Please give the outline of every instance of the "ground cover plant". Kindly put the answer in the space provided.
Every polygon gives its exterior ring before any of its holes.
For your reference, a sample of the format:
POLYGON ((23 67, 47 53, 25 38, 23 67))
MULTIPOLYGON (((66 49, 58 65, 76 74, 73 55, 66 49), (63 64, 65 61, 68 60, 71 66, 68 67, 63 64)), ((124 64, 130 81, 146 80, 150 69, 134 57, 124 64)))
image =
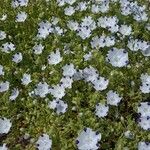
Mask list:
POLYGON ((150 150, 150 18, 150 0, 42 0, 0 0, 0 150, 33 150, 37 149, 42 150, 95 150, 99 149, 104 150, 150 150))

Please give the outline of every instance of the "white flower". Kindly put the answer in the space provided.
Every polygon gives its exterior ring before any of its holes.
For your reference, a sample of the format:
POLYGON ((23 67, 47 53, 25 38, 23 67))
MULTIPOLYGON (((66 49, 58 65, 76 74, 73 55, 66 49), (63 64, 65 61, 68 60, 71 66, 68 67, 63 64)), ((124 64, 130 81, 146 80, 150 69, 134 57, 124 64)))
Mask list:
POLYGON ((65 0, 65 2, 69 4, 70 5, 71 5, 77 1, 75 0, 65 0))
POLYGON ((18 0, 12 0, 11 6, 14 8, 20 7, 19 6, 18 0))
POLYGON ((25 21, 27 17, 27 13, 25 12, 21 12, 17 14, 16 18, 16 22, 24 22, 25 21))
POLYGON ((45 70, 46 69, 46 65, 42 65, 42 66, 41 70, 45 70))
POLYGON ((124 3, 121 3, 121 14, 126 16, 132 13, 130 7, 127 7, 128 4, 130 6, 128 1, 126 1, 122 0, 123 1, 119 1, 124 3))
POLYGON ((102 39, 97 36, 96 36, 94 37, 93 37, 90 43, 91 43, 91 47, 93 48, 97 48, 104 47, 104 43, 103 43, 104 39, 103 41, 101 40, 102 39), (102 41, 103 44, 102 43, 102 46, 100 42, 102 41))
POLYGON ((111 36, 107 36, 105 39, 105 46, 108 47, 115 45, 115 37, 111 36))
POLYGON ((75 11, 74 7, 70 6, 68 8, 67 6, 64 10, 65 15, 70 16, 74 14, 75 12, 75 11))
POLYGON ((7 14, 3 14, 1 18, 0 19, 1 21, 5 21, 7 18, 7 14))
POLYGON ((45 39, 48 35, 54 31, 54 28, 52 28, 52 24, 50 22, 46 21, 43 21, 39 23, 39 25, 37 37, 40 39, 45 39))
POLYGON ((139 118, 139 122, 138 122, 141 127, 145 130, 150 130, 150 102, 141 102, 139 106, 138 107, 138 112, 140 116, 139 118))
POLYGON ((61 6, 59 7, 64 6, 65 2, 65 0, 57 0, 58 7, 59 6, 61 6))
POLYGON ((23 85, 28 85, 31 81, 32 83, 31 79, 31 75, 29 74, 25 74, 27 73, 23 74, 23 78, 21 80, 23 85))
POLYGON ((4 68, 1 64, 0 67, 0 75, 4 75, 4 73, 3 68, 4 68))
POLYGON ((93 20, 91 16, 87 16, 83 18, 81 23, 81 27, 87 27, 91 30, 94 30, 96 28, 96 24, 94 20, 93 20))
POLYGON ((12 3, 11 4, 13 8, 15 8, 21 6, 27 6, 29 1, 30 0, 12 0, 12 3))
POLYGON ((63 29, 58 26, 55 26, 54 31, 52 31, 56 34, 61 35, 64 33, 63 29))
POLYGON ((132 30, 131 26, 123 25, 122 24, 119 30, 119 31, 122 35, 129 36, 131 34, 132 30))
POLYGON ((70 88, 68 89, 72 88, 73 79, 72 78, 68 76, 63 76, 65 77, 61 78, 60 82, 63 87, 66 88, 70 88))
POLYGON ((110 63, 113 65, 111 66, 118 67, 123 67, 127 65, 129 61, 128 56, 128 52, 123 49, 112 48, 108 53, 107 56, 106 60, 110 63))
POLYGON ((140 89, 142 92, 143 93, 150 93, 150 74, 149 76, 146 72, 145 74, 142 74, 140 78, 142 82, 142 86, 141 84, 140 89))
POLYGON ((139 142, 138 145, 138 150, 150 150, 150 143, 148 142, 147 142, 141 141, 143 142, 139 142))
POLYGON ((44 48, 45 47, 41 44, 38 44, 36 43, 33 48, 33 52, 38 55, 39 54, 41 54, 44 48))
POLYGON ((70 63, 72 64, 66 64, 66 65, 62 67, 63 72, 63 76, 70 76, 71 77, 75 74, 76 70, 74 67, 74 64, 70 63))
POLYGON ((150 44, 147 42, 142 40, 140 41, 139 42, 139 49, 143 51, 147 50, 150 46, 150 44))
POLYGON ((21 62, 23 58, 22 53, 18 52, 19 53, 14 54, 12 58, 12 61, 16 63, 17 63, 21 62))
POLYGON ((1 45, 3 46, 1 47, 2 51, 3 52, 8 53, 15 50, 16 49, 14 44, 10 42, 7 42, 1 45))
POLYGON ((150 116, 150 103, 148 102, 141 102, 138 108, 138 113, 139 113, 141 117, 145 117, 150 116))
POLYGON ((148 20, 148 16, 145 12, 141 12, 140 16, 139 13, 138 15, 139 11, 137 14, 132 17, 135 19, 135 20, 140 22, 141 21, 147 21, 148 20))
POLYGON ((109 11, 109 1, 103 1, 99 8, 100 12, 105 13, 109 11))
POLYGON ((93 82, 92 80, 93 87, 94 85, 95 90, 100 91, 105 90, 107 87, 109 83, 109 80, 108 80, 103 77, 100 77, 96 78, 93 82))
POLYGON ((145 130, 150 130, 150 116, 146 116, 148 117, 140 117, 139 122, 138 122, 141 128, 143 128, 145 130))
POLYGON ((49 92, 49 86, 46 82, 42 83, 40 81, 37 85, 35 91, 34 89, 35 95, 42 97, 41 98, 47 97, 46 96, 49 92))
POLYGON ((91 29, 87 27, 83 26, 82 28, 80 25, 77 31, 77 35, 79 35, 83 40, 90 37, 91 35, 91 29))
POLYGON ((96 28, 96 24, 94 20, 93 20, 91 16, 87 16, 83 18, 81 23, 78 28, 77 32, 77 36, 78 35, 83 39, 85 39, 91 36, 91 32, 96 28))
POLYGON ((91 8, 92 13, 98 13, 100 10, 99 5, 97 5, 93 4, 91 8))
POLYGON ((141 89, 142 93, 147 94, 145 93, 150 93, 150 84, 148 84, 142 83, 142 86, 140 86, 140 91, 141 89))
POLYGON ((92 53, 90 52, 88 53, 83 56, 85 62, 86 61, 87 61, 91 59, 92 55, 92 53))
POLYGON ((68 107, 68 105, 61 100, 57 99, 55 100, 54 100, 50 102, 49 103, 49 108, 54 109, 56 109, 56 113, 58 114, 62 114, 60 113, 64 114, 66 111, 68 107))
POLYGON ((127 47, 132 51, 138 51, 139 49, 139 40, 137 39, 135 40, 131 38, 128 42, 127 47))
POLYGON ((9 120, 11 119, 8 119, 4 117, 5 118, 0 118, 0 134, 7 134, 9 132, 12 125, 11 121, 9 120))
POLYGON ((7 81, 3 82, 0 82, 0 92, 4 92, 9 90, 9 85, 11 84, 7 81))
POLYGON ((67 25, 70 30, 75 31, 77 30, 79 25, 78 22, 70 20, 70 22, 69 20, 67 25))
POLYGON ((39 150, 50 150, 52 145, 52 141, 49 136, 50 135, 44 134, 42 134, 38 139, 37 143, 36 141, 36 146, 38 149, 39 150))
POLYGON ((62 61, 62 57, 61 57, 59 49, 58 48, 55 52, 51 52, 51 53, 48 57, 48 63, 54 65, 55 65, 61 62, 62 61))
POLYGON ((117 106, 120 101, 121 101, 122 97, 120 97, 117 93, 112 91, 111 89, 107 94, 107 104, 108 104, 112 105, 117 106))
POLYGON ((96 0, 92 2, 96 3, 92 5, 91 10, 93 13, 99 13, 100 12, 105 13, 109 11, 109 0, 96 0))
POLYGON ((77 7, 76 10, 83 11, 85 11, 86 10, 88 6, 87 7, 87 2, 79 2, 77 7))
POLYGON ((150 30, 150 24, 149 22, 146 26, 146 28, 149 32, 150 30))
POLYGON ((41 39, 43 38, 44 40, 49 34, 49 30, 48 32, 47 28, 42 28, 44 29, 40 28, 39 27, 37 37, 41 39))
POLYGON ((144 56, 150 56, 150 44, 149 47, 145 50, 142 49, 141 51, 144 56))
POLYGON ((18 97, 19 93, 19 90, 16 88, 15 87, 12 91, 11 96, 10 94, 9 100, 13 101, 14 100, 18 97))
POLYGON ((59 18, 57 17, 52 16, 52 17, 51 21, 53 25, 57 25, 59 21, 59 18))
POLYGON ((63 86, 57 85, 55 85, 49 90, 52 95, 56 98, 61 99, 65 94, 65 88, 63 86))
POLYGON ((133 134, 132 132, 128 130, 129 131, 124 132, 124 136, 129 139, 132 139, 134 135, 133 134))
POLYGON ((0 145, 0 150, 8 150, 8 149, 5 143, 1 146, 0 145))
POLYGON ((94 68, 91 66, 84 68, 83 73, 82 71, 83 74, 83 78, 86 80, 84 81, 91 82, 92 82, 97 79, 99 75, 98 76, 98 71, 94 68))
POLYGON ((0 40, 2 40, 6 38, 6 33, 5 32, 0 30, 0 40))
POLYGON ((113 3, 120 1, 118 0, 111 0, 111 2, 115 2, 113 3))
POLYGON ((94 132, 92 129, 88 128, 84 128, 84 129, 80 134, 76 140, 76 143, 79 150, 97 150, 99 147, 98 143, 101 139, 101 134, 97 132, 94 132))
POLYGON ((83 79, 83 71, 81 70, 77 70, 73 76, 73 80, 77 80, 75 81, 83 79))
POLYGON ((108 106, 100 103, 99 102, 96 106, 96 111, 95 112, 96 116, 100 117, 104 117, 107 116, 109 108, 108 106))

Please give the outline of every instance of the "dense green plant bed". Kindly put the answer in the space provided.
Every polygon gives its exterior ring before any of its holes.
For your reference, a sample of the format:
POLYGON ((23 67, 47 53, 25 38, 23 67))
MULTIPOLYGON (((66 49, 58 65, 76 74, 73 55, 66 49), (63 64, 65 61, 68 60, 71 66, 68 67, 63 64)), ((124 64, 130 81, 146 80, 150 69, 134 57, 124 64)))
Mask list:
POLYGON ((136 0, 133 2, 129 0, 29 0, 0 0, 0 146, 0 150, 32 150, 36 149, 43 150, 95 150, 99 149, 104 150, 150 150, 150 18, 150 4, 149 0, 136 0))

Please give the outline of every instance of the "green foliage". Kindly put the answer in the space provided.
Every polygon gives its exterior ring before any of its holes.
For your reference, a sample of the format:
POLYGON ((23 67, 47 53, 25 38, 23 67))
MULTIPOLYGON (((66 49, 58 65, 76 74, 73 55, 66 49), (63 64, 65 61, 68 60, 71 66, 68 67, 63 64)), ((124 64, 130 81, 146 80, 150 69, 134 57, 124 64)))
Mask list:
MULTIPOLYGON (((139 78, 142 72, 146 72, 150 73, 150 61, 143 56, 140 52, 134 53, 128 50, 130 61, 130 67, 126 68, 115 68, 108 64, 105 60, 108 48, 97 50, 93 49, 93 55, 92 59, 86 62, 83 61, 83 55, 86 53, 83 50, 83 46, 87 46, 88 50, 92 50, 90 46, 90 39, 83 41, 72 32, 67 32, 64 37, 51 35, 41 43, 46 46, 42 55, 33 56, 32 52, 32 48, 36 40, 34 38, 37 33, 38 23, 42 20, 50 20, 54 16, 60 18, 60 26, 65 29, 67 21, 73 19, 80 20, 83 16, 90 15, 90 12, 79 12, 70 18, 64 15, 63 8, 58 7, 55 0, 51 0, 48 5, 42 0, 34 0, 29 3, 28 7, 13 9, 10 4, 10 0, 0 0, 0 16, 5 13, 9 15, 5 22, 0 21, 0 29, 5 31, 9 35, 5 41, 12 41, 17 47, 16 51, 19 51, 23 53, 23 61, 19 64, 12 63, 11 58, 14 53, 6 54, 0 51, 0 64, 4 64, 6 74, 4 77, 0 77, 0 81, 6 80, 10 82, 12 87, 18 87, 21 91, 19 96, 16 101, 13 102, 9 101, 10 92, 4 93, 0 93, 0 116, 11 118, 13 124, 10 133, 6 136, 0 138, 0 142, 7 143, 10 150, 34 150, 35 146, 34 145, 39 136, 43 133, 49 134, 53 141, 52 148, 54 150, 76 150, 75 139, 84 127, 89 127, 102 133, 102 139, 100 143, 103 150, 122 150, 127 147, 131 150, 136 150, 138 141, 150 140, 150 136, 149 132, 144 131, 136 124, 134 114, 136 113, 138 103, 149 98, 149 94, 142 94, 139 89, 141 83, 139 78), (59 116, 47 107, 47 102, 53 99, 49 94, 47 100, 40 98, 31 98, 28 94, 34 87, 44 77, 46 82, 51 85, 53 84, 57 84, 62 76, 62 66, 70 62, 74 64, 78 69, 82 69, 87 66, 90 65, 96 68, 102 76, 108 78, 110 82, 107 90, 100 92, 95 91, 92 86, 82 81, 74 81, 72 89, 67 90, 64 99, 68 104, 68 111, 64 114, 59 116), (105 103, 106 99, 106 93, 111 89, 116 90, 123 98, 118 107, 111 106, 108 116, 103 119, 96 118, 94 111, 96 103, 99 102, 105 103), (53 67, 47 64, 47 55, 57 48, 60 48, 63 58, 63 62, 53 67), (20 84, 20 80, 24 72, 29 72, 32 76, 32 83, 27 87, 25 87, 20 84), (28 17, 25 23, 15 23, 15 15, 21 10, 28 12, 28 17), (63 50, 65 43, 69 43, 71 51, 75 54, 65 55, 63 50), (133 139, 126 139, 123 133, 129 130, 135 135, 133 139), (20 140, 27 132, 31 137, 30 141, 20 140), (41 68, 45 64, 48 68, 42 73, 41 68), (135 81, 135 85, 131 85, 131 81, 135 81), (76 107, 76 110, 72 110, 72 107, 76 107), (13 74, 16 70, 17 74, 13 74)), ((109 15, 116 15, 120 18, 120 23, 125 23, 132 25, 135 38, 139 37, 145 40, 150 40, 150 34, 144 29, 145 23, 140 24, 133 20, 131 16, 125 17, 118 13, 119 4, 112 6, 109 15)), ((97 34, 101 35, 103 32, 108 33, 102 29, 96 29, 93 34, 97 34)), ((126 46, 126 39, 123 43, 119 42, 117 44, 117 48, 126 46)), ((92 14, 95 19, 101 16, 101 14, 96 15, 92 14)), ((145 0, 140 2, 146 5, 148 1, 145 0)), ((4 43, 1 40, 0 44, 4 43)))

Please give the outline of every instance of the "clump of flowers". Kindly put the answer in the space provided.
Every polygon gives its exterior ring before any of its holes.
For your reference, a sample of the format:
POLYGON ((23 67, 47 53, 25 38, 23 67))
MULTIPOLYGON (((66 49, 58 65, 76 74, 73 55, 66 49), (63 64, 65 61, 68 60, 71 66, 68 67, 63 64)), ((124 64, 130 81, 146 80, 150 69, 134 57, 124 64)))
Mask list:
POLYGON ((97 49, 105 47, 110 47, 114 45, 115 43, 115 37, 111 36, 102 35, 101 37, 96 36, 92 38, 91 45, 92 48, 97 48, 97 49))
POLYGON ((133 39, 131 36, 128 42, 128 45, 127 45, 130 50, 132 51, 136 51, 140 50, 144 56, 150 56, 150 52, 149 48, 150 50, 150 46, 149 42, 143 40, 137 39, 133 39))
POLYGON ((100 17, 98 20, 98 26, 103 28, 107 28, 111 33, 114 33, 118 31, 119 29, 118 21, 119 21, 117 17, 115 16, 110 17, 104 16, 106 17, 100 17))
POLYGON ((147 21, 148 19, 148 17, 145 11, 145 7, 146 8, 143 4, 143 6, 138 5, 137 1, 133 2, 131 2, 128 0, 122 0, 120 1, 121 7, 121 13, 126 16, 130 14, 134 16, 133 17, 136 21, 140 22, 143 21, 147 21))

